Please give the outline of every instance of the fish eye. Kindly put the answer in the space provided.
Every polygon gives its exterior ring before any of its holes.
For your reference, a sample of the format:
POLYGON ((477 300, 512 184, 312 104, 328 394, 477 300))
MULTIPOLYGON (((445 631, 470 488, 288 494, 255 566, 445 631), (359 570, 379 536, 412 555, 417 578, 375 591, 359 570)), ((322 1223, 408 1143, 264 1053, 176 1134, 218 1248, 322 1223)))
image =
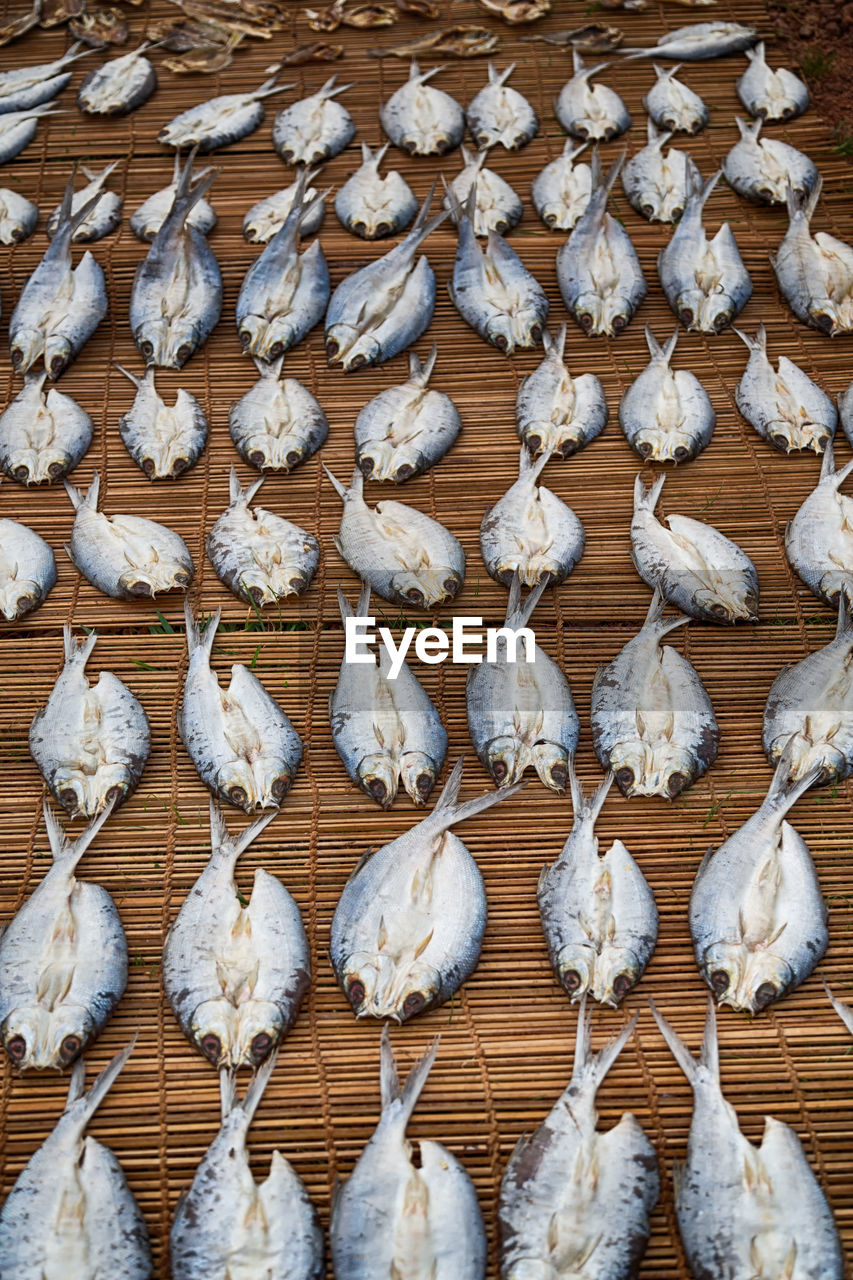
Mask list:
POLYGON ((239 786, 232 786, 228 792, 228 798, 231 802, 239 807, 243 807, 246 803, 248 798, 245 789, 239 786))
POLYGON ((501 333, 494 338, 494 345, 503 352, 506 352, 508 348, 508 340, 506 336, 501 333))
POLYGON ((688 781, 687 775, 680 771, 676 771, 670 775, 667 781, 667 788, 668 794, 672 797, 676 796, 684 787, 688 781))
POLYGON ((392 227, 390 223, 386 221, 381 221, 376 228, 376 235, 381 237, 389 235, 392 231, 392 227))
POLYGON ((368 793, 379 803, 383 804, 387 797, 387 789, 385 784, 380 778, 375 778, 370 780, 367 786, 368 793))
POLYGON ((361 219, 357 219, 352 224, 352 229, 355 234, 363 237, 367 230, 366 223, 361 219))
POLYGON ((155 463, 153 459, 149 457, 145 457, 142 462, 142 469, 146 475, 153 475, 155 471, 155 463))
POLYGON ((533 342, 538 344, 541 340, 542 336, 542 329, 541 324, 537 323, 532 326, 530 333, 530 337, 533 342))
POLYGON ((250 1051, 253 1060, 256 1064, 261 1062, 269 1053, 273 1045, 273 1039, 268 1033, 262 1032, 254 1036, 251 1042, 250 1051))
POLYGON ((833 318, 825 313, 818 313, 813 317, 818 328, 825 333, 831 334, 834 324, 833 318))
POLYGON ((582 140, 588 139, 589 135, 588 129, 582 125, 575 125, 574 136, 582 140))
POLYGON ((150 360, 154 353, 154 347, 152 341, 146 340, 141 343, 140 349, 141 353, 146 360, 150 360))
POLYGON ((261 450, 253 450, 248 457, 248 461, 257 468, 263 468, 266 463, 266 456, 261 450))
POLYGON ((640 210, 647 219, 651 219, 655 212, 654 206, 648 203, 643 203, 640 210))
POLYGON ((529 449, 535 454, 541 449, 541 437, 536 434, 532 434, 527 437, 526 443, 529 449))
POLYGON ((124 788, 119 785, 112 785, 107 791, 104 798, 106 803, 118 803, 124 796, 124 788))
POLYGON ((189 359, 193 351, 193 347, 188 343, 182 343, 176 353, 176 360, 182 365, 189 359))
POLYGON ((290 450, 287 454, 285 460, 288 468, 294 468, 301 460, 301 455, 295 450, 290 450))
POLYGON ((339 345, 337 341, 331 338, 326 344, 326 354, 328 360, 332 360, 337 356, 339 349, 339 345))
POLYGON ((460 585, 458 579, 453 577, 449 577, 443 581, 443 589, 452 596, 456 593, 460 585))
POLYGON ((623 331, 622 330, 627 326, 629 318, 623 314, 619 314, 612 319, 612 327, 616 333, 623 331))
POLYGON ((579 447, 578 441, 571 439, 567 439, 560 447, 560 452, 563 458, 567 458, 574 455, 577 451, 579 447))
POLYGON ((692 324, 694 320, 694 314, 691 308, 684 307, 679 312, 679 319, 684 326, 689 328, 692 324))
POLYGON ((294 158, 294 151, 290 148, 286 148, 281 154, 283 161, 287 164, 293 163, 294 158))
POLYGON ((49 465, 48 472, 49 476, 54 480, 58 479, 62 476, 65 469, 63 463, 56 461, 49 465))
POLYGON ((288 586, 293 592, 297 594, 301 593, 307 585, 305 578, 302 576, 295 576, 289 579, 288 586))
MULTIPOLYGON (((509 224, 505 219, 501 218, 496 221, 494 228, 498 234, 504 235, 509 229, 509 224)), ((539 336, 534 340, 539 341, 539 336)))
POLYGON ((283 354, 285 348, 282 340, 279 340, 271 345, 268 355, 270 360, 274 360, 283 354))
MULTIPOLYGON (((180 571, 174 574, 174 584, 177 586, 187 588, 190 583, 190 575, 182 571, 180 571)), ((153 591, 149 593, 153 596, 153 591)))
POLYGON ((25 465, 21 464, 13 470, 13 478, 22 483, 26 483, 29 477, 29 470, 25 465))
POLYGON ((19 348, 15 347, 11 350, 11 360, 14 369, 18 370, 23 362, 24 356, 22 351, 19 348))
POLYGON ((352 360, 349 367, 352 369, 357 369, 365 366, 368 362, 367 356, 362 353, 358 353, 352 360))
POLYGON ((708 612, 713 616, 724 620, 728 619, 728 610, 720 601, 710 606, 708 612))
POLYGON ((251 345, 252 339, 252 334, 247 330, 240 330, 239 334, 239 338, 241 345, 241 349, 246 350, 251 345))
POLYGON ((757 189, 757 195, 763 200, 768 201, 772 201, 774 192, 767 186, 763 185, 757 189))
POLYGON ((271 793, 276 800, 282 800, 286 795, 289 789, 290 783, 290 778, 286 775, 280 775, 271 783, 271 793))
POLYGON ((616 771, 615 778, 618 786, 624 791, 630 790, 633 787, 635 778, 633 770, 629 767, 625 766, 616 771))
POLYGON ((566 787, 568 779, 567 766, 562 762, 557 762, 550 768, 550 777, 560 791, 564 791, 566 787))
POLYGON ((587 312, 583 312, 578 314, 577 318, 580 325, 583 330, 588 333, 592 330, 594 322, 591 314, 587 312))
POLYGON ((424 772, 419 774, 416 780, 415 785, 417 792, 425 799, 428 797, 434 784, 434 779, 428 773, 424 772))
POLYGON ((368 456, 364 456, 359 461, 359 465, 363 475, 367 478, 373 472, 375 464, 373 459, 368 456))
POLYGON ((671 217, 673 221, 680 219, 684 212, 684 207, 681 205, 677 205, 672 208, 671 213, 671 217))
POLYGON ((185 457, 180 457, 175 460, 172 469, 172 475, 176 477, 183 473, 189 467, 189 460, 185 457))
POLYGON ((755 994, 753 1003, 756 1011, 762 1010, 775 1000, 780 993, 772 982, 765 982, 760 984, 755 994))
POLYGON ((78 804, 77 794, 75 790, 69 787, 64 789, 58 793, 58 800, 63 807, 70 812, 74 812, 77 808, 78 804))
POLYGON ((730 984, 730 979, 729 974, 725 971, 720 969, 712 972, 711 977, 711 986, 715 993, 719 995, 723 994, 728 988, 730 984))
POLYGON ((78 1055, 82 1047, 82 1041, 79 1036, 72 1034, 65 1037, 61 1042, 59 1054, 64 1064, 68 1064, 78 1055))
POLYGON ((630 989, 633 984, 630 974, 622 973, 615 978, 613 984, 613 992, 617 999, 622 999, 630 989))
POLYGON ((571 969, 562 975, 562 984, 567 993, 571 994, 579 990, 581 983, 581 977, 577 970, 571 969))
POLYGON ((553 213, 550 213, 544 216, 543 220, 545 224, 549 229, 553 229, 558 220, 557 215, 553 213))
POLYGON ((673 455, 675 462, 682 462, 690 458, 690 451, 685 445, 680 445, 675 448, 673 455))
POLYGON ((27 1051, 27 1046, 24 1037, 20 1035, 16 1035, 9 1040, 5 1046, 8 1055, 13 1063, 17 1064, 23 1061, 27 1051))
POLYGON ((203 1053, 215 1066, 221 1054, 221 1042, 218 1036, 212 1033, 208 1033, 202 1039, 200 1043, 200 1048, 203 1053))
POLYGON ((365 990, 364 985, 359 979, 353 979, 350 983, 347 989, 347 995, 350 1002, 354 1009, 360 1006, 363 1002, 365 998, 365 990))
POLYGON ((508 775, 508 765, 502 760, 497 760, 491 764, 491 771, 494 781, 499 784, 503 782, 508 775))
POLYGON ((412 1017, 421 1012, 424 1008, 426 1004, 426 999, 423 993, 417 992, 410 992, 406 997, 403 1004, 403 1013, 408 1018, 412 1017))
POLYGON ((395 481, 400 482, 404 481, 412 475, 414 474, 414 467, 410 464, 404 462, 397 470, 395 474, 395 481))
POLYGON ((412 588, 404 594, 406 599, 411 603, 419 607, 423 607, 425 604, 425 598, 421 591, 416 588, 412 588))
POLYGON ((714 329, 718 332, 725 328, 730 322, 732 316, 730 311, 724 311, 715 317, 713 323, 714 329))
POLYGON ((51 358, 49 369, 51 377, 55 380, 61 374, 66 364, 66 360, 64 356, 57 354, 51 358))

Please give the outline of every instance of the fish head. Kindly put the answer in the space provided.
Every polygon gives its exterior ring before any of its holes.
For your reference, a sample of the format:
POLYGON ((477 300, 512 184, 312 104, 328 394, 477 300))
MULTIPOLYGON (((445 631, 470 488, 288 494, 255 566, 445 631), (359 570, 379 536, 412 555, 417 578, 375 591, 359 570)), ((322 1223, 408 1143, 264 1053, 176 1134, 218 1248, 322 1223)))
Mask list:
POLYGON ((542 315, 542 309, 536 306, 529 306, 521 309, 514 315, 511 328, 514 345, 523 348, 529 348, 538 345, 542 340, 546 315, 542 315))
POLYGON ((642 459, 654 461, 672 461, 676 463, 688 461, 694 457, 698 451, 699 442, 694 434, 684 429, 664 430, 652 424, 641 428, 632 438, 631 443, 642 459))
POLYGON ((265 318, 252 314, 247 314, 239 321, 238 334, 242 350, 260 359, 261 348, 269 326, 265 318))
POLYGON ((781 997, 794 981, 794 975, 787 961, 769 947, 751 948, 741 942, 718 942, 706 949, 702 967, 703 976, 715 995, 719 1004, 755 1014, 760 1012, 781 997))
POLYGON ((706 333, 721 332, 730 324, 737 314, 737 310, 730 296, 720 288, 702 301, 699 311, 698 325, 701 331, 706 333))
POLYGON ((311 442, 293 431, 274 436, 266 431, 259 431, 247 437, 242 447, 245 456, 250 463, 259 470, 280 470, 291 471, 303 461, 312 451, 311 442))
POLYGON ((21 1070, 52 1068, 61 1069, 73 1063, 91 1039, 94 1029, 91 1017, 83 1007, 59 1005, 53 1013, 44 1004, 12 1009, 0 1027, 0 1039, 12 1063, 21 1070))
POLYGON ((732 583, 718 582, 716 591, 706 587, 699 587, 693 594, 692 598, 699 609, 722 622, 734 624, 738 620, 758 620, 758 602, 756 594, 752 591, 744 588, 744 584, 740 581, 733 579, 732 583))
POLYGON ((73 357, 74 352, 70 341, 64 336, 53 334, 46 337, 44 349, 44 365, 50 378, 54 380, 58 379, 73 357))
POLYGON ((555 967, 560 982, 573 1003, 580 999, 586 992, 592 988, 597 960, 596 949, 591 943, 573 942, 561 948, 556 960, 555 967))
POLYGON ((780 419, 773 421, 769 442, 782 453, 788 454, 794 451, 807 448, 819 455, 823 454, 827 443, 832 437, 832 431, 825 423, 808 421, 796 424, 780 419))
POLYGON ((15 333, 10 346, 10 353, 12 365, 16 372, 26 373, 42 353, 44 349, 44 336, 40 329, 18 328, 15 333))
POLYGON ((12 621, 22 616, 39 605, 44 597, 44 589, 40 584, 33 580, 24 577, 14 579, 6 584, 0 586, 0 610, 8 621, 12 621))
POLYGON ((604 299, 602 303, 600 324, 604 332, 611 336, 615 336, 622 332, 628 325, 633 314, 633 308, 626 299, 615 296, 604 299))
POLYGON ((286 1028, 280 1007, 272 1002, 253 999, 241 1005, 237 1011, 236 1039, 231 1050, 231 1065, 257 1067, 268 1057, 278 1044, 286 1028))
POLYGON ((193 460, 192 451, 184 439, 179 435, 170 439, 150 440, 140 461, 141 468, 149 479, 176 479, 190 468, 193 460))
POLYGON ((424 804, 430 796, 437 778, 438 769, 434 760, 423 752, 406 752, 400 761, 400 778, 407 793, 417 805, 424 804))
POLYGON ((249 569, 240 576, 239 583, 240 593, 247 602, 259 608, 269 604, 275 604, 278 597, 271 587, 268 573, 259 567, 253 569, 249 569))
POLYGON ((499 313, 490 317, 487 321, 484 328, 484 335, 489 342, 505 354, 511 355, 516 344, 513 319, 507 314, 499 313))
POLYGON ((51 787, 59 803, 73 817, 80 815, 92 817, 102 812, 109 803, 117 805, 126 798, 129 788, 128 769, 120 763, 113 764, 101 763, 95 773, 89 774, 80 769, 61 767, 56 770, 51 787))
POLYGON ((659 194, 654 188, 646 188, 636 197, 639 211, 649 222, 663 219, 666 196, 663 200, 659 194))
POLYGON ((676 298, 674 309, 682 325, 689 331, 701 331, 703 314, 706 302, 704 295, 698 288, 689 288, 679 292, 676 298))
POLYGON ((697 773, 697 761, 691 753, 674 742, 668 742, 653 752, 649 767, 646 773, 644 789, 635 788, 636 794, 665 796, 673 799, 692 783, 697 773))
POLYGON ((838 309, 830 298, 821 297, 820 303, 810 302, 808 308, 809 317, 816 328, 828 336, 836 336, 845 330, 844 326, 839 323, 838 309))
MULTIPOLYGON (((357 336, 341 361, 344 371, 348 372, 382 361, 382 349, 380 344, 372 334, 364 333, 357 336)), ((327 355, 329 350, 329 345, 327 340, 327 355)))
POLYGON ((289 791, 293 781, 293 770, 281 756, 265 757, 264 763, 255 765, 256 790, 258 797, 255 808, 267 808, 279 806, 284 800, 289 791))
POLYGON ((535 743, 532 751, 533 763, 537 773, 544 785, 560 793, 565 793, 568 784, 569 764, 569 755, 565 748, 559 744, 548 742, 535 743))
POLYGON ((177 317, 172 320, 166 340, 163 362, 167 368, 181 369, 191 357, 199 345, 201 339, 201 335, 198 324, 190 323, 181 317, 177 317))
POLYGON ((418 955, 428 944, 431 934, 420 943, 414 941, 408 957, 403 958, 381 953, 359 952, 348 958, 343 969, 342 984, 357 1018, 368 1016, 402 1023, 416 1016, 432 1006, 438 998, 442 987, 441 976, 437 970, 418 955))
POLYGON ((165 317, 149 318, 134 331, 134 340, 141 354, 147 365, 156 365, 163 366, 166 362, 166 353, 169 341, 169 320, 165 317))
POLYGON ((577 322, 586 334, 591 335, 601 332, 603 318, 602 298, 596 293, 581 293, 571 309, 577 322))
POLYGON ((342 363, 359 336, 358 330, 348 323, 342 321, 326 327, 324 338, 327 360, 329 364, 342 363))
POLYGON ((387 755, 377 754, 366 756, 358 765, 358 780, 362 789, 384 809, 389 808, 395 799, 398 782, 398 771, 396 766, 387 755))
POLYGON ((456 569, 439 567, 431 569, 422 568, 415 571, 405 570, 392 575, 390 585, 392 597, 405 604, 410 604, 418 608, 426 609, 449 602, 455 597, 462 585, 462 578, 456 569))
POLYGON ((523 746, 518 738, 507 735, 495 738, 488 744, 483 761, 497 786, 502 787, 514 784, 523 774, 527 761, 523 746))
POLYGON ((408 459, 398 464, 399 451, 392 442, 387 440, 369 440, 358 448, 356 462, 366 479, 373 479, 378 481, 389 480, 401 482, 415 473, 416 465, 408 459), (398 477, 398 471, 404 471, 398 477))
POLYGON ((642 743, 630 741, 616 744, 610 755, 609 765, 619 789, 628 798, 636 794, 649 794, 644 788, 649 765, 649 752, 642 743))
POLYGON ((594 999, 615 1009, 641 977, 642 966, 631 948, 605 943, 596 963, 592 990, 594 999))
MULTIPOLYGON (((825 736, 816 736, 813 741, 805 733, 785 734, 775 740, 768 754, 772 765, 776 765, 784 748, 788 747, 789 757, 788 767, 790 781, 797 781, 816 768, 821 770, 814 785, 824 785, 845 777, 848 771, 848 766, 843 750, 832 746, 825 736)), ((835 720, 835 711, 831 716, 835 720)))
POLYGON ((820 580, 818 588, 819 594, 832 606, 837 609, 842 597, 847 601, 848 609, 853 610, 853 574, 843 569, 832 569, 823 574, 820 580))
POLYGON ((152 563, 149 568, 131 567, 124 571, 118 581, 118 591, 121 596, 128 599, 143 598, 152 598, 159 592, 168 592, 172 590, 186 590, 191 580, 191 570, 186 564, 164 557, 152 563))
POLYGON ((68 472, 73 462, 68 453, 53 442, 39 449, 29 448, 21 448, 11 451, 4 466, 9 475, 19 483, 29 485, 54 482, 62 478, 68 472))
POLYGON ((192 1018, 189 1037, 202 1054, 217 1068, 238 1065, 235 1055, 238 1031, 238 1012, 229 1000, 223 997, 201 1002, 195 1011, 192 1018))

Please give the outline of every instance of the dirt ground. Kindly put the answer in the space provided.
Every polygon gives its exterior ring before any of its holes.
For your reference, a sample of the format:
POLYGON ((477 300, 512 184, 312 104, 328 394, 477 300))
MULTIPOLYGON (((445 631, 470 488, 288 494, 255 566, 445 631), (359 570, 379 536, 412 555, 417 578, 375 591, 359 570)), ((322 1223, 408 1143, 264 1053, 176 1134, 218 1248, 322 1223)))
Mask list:
POLYGON ((808 84, 816 111, 834 127, 838 147, 853 159, 853 0, 770 0, 769 7, 773 26, 778 38, 768 59, 774 64, 785 54, 785 64, 797 69, 808 84))

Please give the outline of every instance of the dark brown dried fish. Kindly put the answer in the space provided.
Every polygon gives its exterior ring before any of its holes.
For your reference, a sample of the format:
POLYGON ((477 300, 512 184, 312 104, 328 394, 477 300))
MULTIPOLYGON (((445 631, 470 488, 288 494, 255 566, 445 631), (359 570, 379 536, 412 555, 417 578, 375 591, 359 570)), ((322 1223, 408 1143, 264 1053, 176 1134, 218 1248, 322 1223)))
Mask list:
POLYGON ((49 29, 63 24, 71 18, 83 13, 85 9, 85 0, 42 0, 39 26, 45 29, 49 29))
POLYGON ((308 18, 308 25, 310 29, 317 32, 330 33, 338 29, 341 23, 344 4, 344 0, 335 0, 332 4, 323 10, 317 11, 305 9, 305 13, 308 18))
POLYGON ((187 15, 200 21, 214 23, 229 35, 241 33, 251 38, 269 40, 275 32, 282 29, 283 23, 273 19, 253 19, 248 15, 243 14, 237 6, 212 0, 181 0, 180 6, 187 15))
POLYGON ((357 4, 347 7, 345 0, 336 0, 333 4, 325 9, 317 11, 308 9, 303 10, 309 19, 308 24, 311 29, 320 32, 331 32, 342 26, 360 29, 391 26, 398 20, 398 12, 394 5, 389 3, 367 3, 357 4))
POLYGON ((440 16, 440 8, 430 0, 396 0, 397 7, 402 12, 414 17, 430 20, 437 20, 440 16))
POLYGON ((342 57, 344 53, 344 45, 318 42, 299 46, 283 57, 276 67, 267 69, 269 74, 274 70, 315 61, 327 62, 336 60, 342 57))
POLYGON ((583 52, 600 53, 612 52, 620 46, 624 39, 624 33, 618 28, 596 23, 592 23, 576 29, 544 33, 518 38, 523 42, 543 42, 560 47, 573 47, 583 52))
POLYGON ((184 53, 179 57, 163 59, 163 66, 179 74, 188 73, 213 73, 230 66, 233 61, 233 51, 244 38, 243 33, 235 33, 224 45, 216 43, 195 48, 184 53))
POLYGON ((458 25, 437 31, 401 45, 372 48, 366 51, 371 56, 380 58, 388 56, 406 58, 432 52, 437 54, 461 58, 469 58, 491 54, 497 49, 499 41, 495 33, 485 28, 472 25, 458 25))
POLYGON ((70 20, 69 30, 75 38, 95 48, 105 48, 109 46, 125 44, 129 36, 129 25, 119 9, 112 8, 88 11, 70 20))
POLYGON ((146 31, 146 38, 172 53, 180 53, 214 44, 226 44, 230 34, 228 29, 212 21, 200 21, 187 18, 181 19, 159 19, 149 21, 146 31))
POLYGON ((537 20, 551 11, 551 0, 476 0, 477 4, 486 11, 497 16, 510 25, 524 24, 537 20))
POLYGON ((31 12, 21 16, 0 28, 0 46, 6 45, 25 34, 40 22, 42 14, 42 5, 41 0, 37 0, 31 12))

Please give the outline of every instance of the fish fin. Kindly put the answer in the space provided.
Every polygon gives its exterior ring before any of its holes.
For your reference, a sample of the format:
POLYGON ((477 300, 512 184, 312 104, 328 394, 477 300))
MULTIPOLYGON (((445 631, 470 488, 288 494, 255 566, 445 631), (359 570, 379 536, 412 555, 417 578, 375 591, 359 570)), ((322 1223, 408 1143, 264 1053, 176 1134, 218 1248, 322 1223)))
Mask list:
POLYGON ((72 1098, 72 1093, 79 1088, 85 1078, 85 1063, 83 1059, 79 1059, 75 1066, 69 1091, 69 1100, 65 1109, 67 1113, 72 1105, 79 1105, 82 1116, 81 1131, 85 1127, 104 1099, 135 1048, 138 1036, 138 1031, 127 1046, 117 1054, 112 1059, 96 1078, 86 1094, 81 1092, 72 1098), (78 1074, 78 1065, 81 1069, 78 1074))
POLYGON ((665 482, 665 475, 661 474, 646 490, 641 473, 635 477, 634 494, 634 513, 644 510, 653 514, 660 494, 665 482))
POLYGON ((254 481, 244 490, 240 482, 236 467, 232 464, 229 481, 229 499, 231 506, 242 499, 247 507, 265 481, 264 475, 254 481))
POLYGON ((503 87, 515 69, 516 64, 512 63, 502 72, 498 73, 491 59, 490 58, 488 65, 489 84, 494 86, 503 87))
POLYGON ((523 445, 520 451, 519 476, 528 479, 532 485, 536 483, 552 454, 552 449, 545 450, 537 459, 533 459, 526 445, 523 445))
POLYGON ((236 1086, 236 1069, 222 1067, 219 1072, 220 1084, 220 1103, 221 1123, 225 1121, 237 1105, 236 1086))
POLYGON ((276 1065, 278 1056, 278 1048, 276 1048, 258 1068, 247 1089, 241 1106, 249 1121, 251 1121, 263 1096, 276 1065))
POLYGON ((653 334, 648 323, 645 327, 645 336, 649 352, 652 359, 659 358, 662 354, 662 348, 653 334))
POLYGON ((436 342, 433 342, 432 348, 423 365, 416 353, 412 352, 412 356, 417 360, 417 374, 412 366, 414 361, 410 361, 410 376, 417 376, 424 386, 428 384, 436 362, 438 349, 436 342))
POLYGON ((746 122, 743 118, 736 116, 735 121, 742 139, 750 139, 757 140, 761 132, 762 126, 764 122, 760 117, 753 121, 746 122))
POLYGON ((505 625, 511 625, 517 629, 526 626, 542 596, 550 584, 550 580, 546 577, 530 590, 525 600, 522 603, 520 579, 517 570, 513 576, 505 619, 505 625))
POLYGON ((669 1048, 691 1085, 695 1083, 699 1065, 705 1066, 711 1071, 715 1079, 719 1080, 719 1068, 716 1029, 716 1019, 713 998, 709 997, 703 1043, 698 1060, 694 1058, 689 1049, 668 1022, 658 1010, 653 999, 649 996, 649 1003, 656 1022, 669 1048))
POLYGON ((436 1036, 423 1056, 415 1062, 401 1088, 394 1055, 390 1041, 389 1023, 385 1022, 381 1039, 381 1055, 380 1080, 383 1112, 398 1099, 401 1105, 403 1128, 405 1128, 423 1089, 436 1057, 439 1045, 440 1037, 436 1036))
POLYGON ((583 994, 579 1007, 573 1067, 570 1087, 592 1083, 593 1091, 596 1092, 636 1027, 638 1016, 636 1012, 618 1034, 613 1038, 596 1054, 590 1054, 589 1043, 589 1032, 591 1024, 591 1014, 586 1013, 587 993, 583 994))
POLYGON ((696 199, 701 210, 716 187, 723 172, 721 168, 705 181, 699 192, 695 192, 691 199, 696 199))
MULTIPOLYGON (((113 363, 115 368, 116 368, 139 389, 142 385, 143 381, 130 371, 119 363, 114 361, 113 363)), ((153 366, 149 366, 149 370, 153 372, 153 366)), ((146 378, 148 372, 146 370, 146 378)))
POLYGON ((853 630, 853 623, 846 598, 842 592, 839 599, 839 608, 838 619, 835 638, 839 638, 853 630))
POLYGON ((672 618, 664 620, 663 614, 667 606, 667 602, 659 588, 655 588, 644 623, 644 627, 655 626, 659 633, 659 638, 666 634, 670 631, 689 622, 690 618, 683 614, 679 614, 672 618))
POLYGON ((233 842, 237 859, 244 853, 269 823, 276 817, 278 812, 276 807, 257 817, 233 842))
POLYGON ((345 501, 349 491, 347 487, 341 484, 325 464, 323 464, 326 473, 336 491, 341 499, 345 501))
POLYGON ((258 89, 252 96, 256 101, 260 99, 297 87, 296 82, 281 85, 276 82, 280 73, 280 68, 270 76, 258 89))
POLYGON ((464 761, 464 756, 457 761, 433 810, 419 825, 425 828, 424 834, 437 835, 456 824, 467 820, 510 797, 528 784, 522 783, 500 790, 488 792, 470 800, 459 803, 458 798, 464 761))
POLYGON ((825 991, 830 1002, 834 1010, 842 1020, 849 1031, 853 1035, 853 1009, 835 997, 825 980, 822 980, 825 991))
POLYGON ((194 616, 188 600, 185 600, 185 618, 188 653, 190 658, 198 648, 204 648, 209 663, 212 647, 221 616, 221 607, 209 618, 203 634, 198 621, 194 616))
POLYGON ((343 588, 339 585, 337 589, 337 598, 342 621, 352 617, 356 616, 352 606, 344 593, 343 588))
POLYGON ((65 623, 63 628, 64 658, 65 663, 75 660, 79 662, 82 668, 85 668, 97 640, 97 635, 93 630, 78 642, 75 637, 70 623, 65 623))
POLYGON ((89 489, 84 493, 66 479, 64 483, 66 492, 76 512, 84 507, 97 511, 100 484, 100 473, 94 470, 89 489))
POLYGON ((779 759, 764 803, 772 803, 779 806, 783 813, 787 813, 797 801, 817 780, 820 775, 822 766, 816 765, 798 780, 791 781, 791 767, 794 755, 797 748, 796 735, 792 734, 788 739, 779 759))

